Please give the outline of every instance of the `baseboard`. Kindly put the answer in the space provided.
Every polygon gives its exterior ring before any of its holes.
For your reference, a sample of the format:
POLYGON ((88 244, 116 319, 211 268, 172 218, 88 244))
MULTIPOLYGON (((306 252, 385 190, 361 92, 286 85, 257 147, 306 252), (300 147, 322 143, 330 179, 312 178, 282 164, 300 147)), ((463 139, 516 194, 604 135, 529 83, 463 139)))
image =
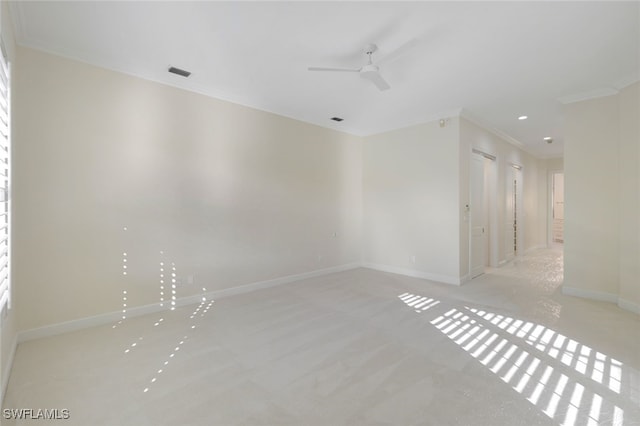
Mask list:
POLYGON ((620 298, 616 295, 611 293, 589 290, 579 289, 579 288, 563 286, 562 289, 562 293, 566 295, 579 297, 599 301, 607 302, 616 304, 620 308, 640 315, 640 303, 633 302, 625 299, 620 298))
POLYGON ((438 282, 455 285, 461 285, 462 281, 461 279, 462 278, 435 274, 409 269, 386 265, 363 262, 361 266, 365 268, 412 277, 417 278, 425 279, 438 282))
POLYGON ((351 263, 349 264, 341 265, 289 276, 281 277, 269 280, 262 281, 225 289, 210 292, 197 296, 200 298, 204 296, 208 299, 213 299, 232 296, 258 290, 302 280, 321 276, 333 273, 354 269, 361 267, 361 263, 351 263))
POLYGON ((549 247, 545 244, 543 245, 536 245, 525 249, 524 254, 528 254, 534 251, 547 248, 549 247))
POLYGON ((631 301, 625 299, 619 298, 617 303, 620 308, 624 309, 629 311, 640 315, 640 303, 631 302, 631 301))
POLYGON ((7 360, 5 369, 2 372, 2 381, 0 391, 0 405, 3 405, 4 399, 6 392, 14 359, 17 348, 18 342, 17 335, 13 340, 9 355, 9 359, 7 360))
POLYGON ((572 287, 566 286, 562 286, 562 293, 566 295, 584 298, 594 300, 607 302, 612 303, 618 303, 618 299, 617 295, 610 293, 592 290, 588 290, 572 287))
MULTIPOLYGON (((176 299, 176 307, 199 303, 204 297, 208 300, 224 298, 293 282, 357 268, 361 266, 360 263, 351 263, 293 275, 286 276, 225 289, 185 297, 176 299)), ((82 318, 19 332, 17 340, 18 343, 84 329, 107 324, 117 323, 122 317, 122 311, 115 311, 94 316, 82 318)), ((129 308, 126 314, 128 318, 159 312, 166 310, 166 301, 162 307, 159 302, 152 304, 129 308)))
MULTIPOLYGON (((20 343, 31 340, 52 336, 107 324, 112 324, 118 322, 122 317, 122 311, 114 311, 89 317, 85 317, 32 329, 22 331, 18 333, 18 342, 20 343)), ((159 302, 152 304, 128 308, 126 314, 127 318, 131 318, 162 311, 167 310, 167 301, 161 306, 159 302)), ((197 303, 201 300, 202 295, 197 295, 180 298, 176 300, 176 307, 197 303)))

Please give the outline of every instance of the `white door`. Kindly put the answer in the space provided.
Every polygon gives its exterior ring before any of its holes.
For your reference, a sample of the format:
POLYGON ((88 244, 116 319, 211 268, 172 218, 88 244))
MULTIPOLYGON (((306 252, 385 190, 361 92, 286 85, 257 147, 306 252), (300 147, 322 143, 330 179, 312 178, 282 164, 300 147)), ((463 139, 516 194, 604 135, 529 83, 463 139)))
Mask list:
POLYGON ((470 227, 470 278, 474 278, 484 273, 486 241, 485 225, 484 186, 485 175, 484 170, 484 157, 474 152, 471 156, 470 175, 470 203, 469 207, 470 227))

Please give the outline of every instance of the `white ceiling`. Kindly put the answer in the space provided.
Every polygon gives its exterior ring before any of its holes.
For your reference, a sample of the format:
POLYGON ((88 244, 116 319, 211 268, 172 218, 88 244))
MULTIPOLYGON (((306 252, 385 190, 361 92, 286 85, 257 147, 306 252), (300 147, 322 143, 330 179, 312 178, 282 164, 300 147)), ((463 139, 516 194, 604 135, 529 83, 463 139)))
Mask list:
POLYGON ((562 100, 576 99, 591 94, 610 93, 640 78, 640 2, 337 2, 91 2, 23 1, 10 4, 18 43, 93 64, 358 135, 371 134, 454 115, 460 112, 512 139, 540 158, 563 155, 562 100), (308 66, 358 67, 364 64, 363 46, 375 42, 380 49, 375 56, 381 57, 414 37, 421 41, 416 49, 394 61, 381 66, 381 72, 392 88, 382 93, 355 73, 324 73, 307 71, 308 66), (166 73, 169 65, 189 70, 193 74, 187 79, 166 73), (555 142, 549 146, 541 138, 551 135, 555 142), (341 124, 328 120, 334 116, 345 118, 341 124), (525 121, 516 120, 521 114, 530 117, 525 121))

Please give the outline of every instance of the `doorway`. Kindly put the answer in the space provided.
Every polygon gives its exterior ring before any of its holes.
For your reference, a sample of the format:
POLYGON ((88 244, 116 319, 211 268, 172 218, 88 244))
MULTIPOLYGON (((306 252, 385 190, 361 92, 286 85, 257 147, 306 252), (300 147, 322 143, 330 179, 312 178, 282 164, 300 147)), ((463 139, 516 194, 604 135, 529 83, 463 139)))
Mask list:
POLYGON ((498 261, 497 253, 498 249, 497 238, 497 219, 496 208, 497 188, 496 157, 474 149, 471 154, 470 169, 470 202, 468 206, 469 218, 469 245, 470 249, 469 256, 469 278, 471 279, 483 274, 487 266, 497 267, 498 261))
POLYGON ((553 172, 551 176, 552 181, 551 184, 552 188, 551 193, 552 200, 551 205, 551 216, 552 220, 551 227, 551 238, 552 244, 563 244, 564 240, 564 173, 562 172, 553 172))

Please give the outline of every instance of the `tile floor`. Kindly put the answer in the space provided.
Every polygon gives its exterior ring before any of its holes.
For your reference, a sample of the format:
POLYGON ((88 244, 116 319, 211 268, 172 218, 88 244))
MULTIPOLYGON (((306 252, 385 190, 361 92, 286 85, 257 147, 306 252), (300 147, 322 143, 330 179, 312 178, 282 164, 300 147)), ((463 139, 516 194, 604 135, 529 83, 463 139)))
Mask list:
POLYGON ((69 420, 23 422, 5 419, 1 424, 116 425, 504 425, 640 425, 640 317, 611 305, 561 295, 559 288, 562 280, 562 253, 557 250, 540 250, 458 287, 364 269, 353 270, 132 319, 116 326, 109 325, 24 343, 19 346, 3 408, 69 409, 69 420))

